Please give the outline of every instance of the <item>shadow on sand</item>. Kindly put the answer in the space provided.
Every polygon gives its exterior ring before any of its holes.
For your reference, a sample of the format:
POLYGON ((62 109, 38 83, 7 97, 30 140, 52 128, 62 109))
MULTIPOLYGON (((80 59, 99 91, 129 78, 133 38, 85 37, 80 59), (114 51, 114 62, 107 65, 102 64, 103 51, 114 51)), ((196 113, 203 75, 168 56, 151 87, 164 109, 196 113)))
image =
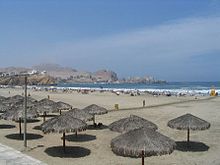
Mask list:
POLYGON ((96 126, 92 125, 88 125, 87 129, 90 130, 98 130, 107 129, 109 127, 105 125, 103 125, 97 126, 99 125, 96 126))
POLYGON ((0 124, 0 129, 8 129, 15 128, 15 126, 13 125, 2 124, 1 126, 0 124))
POLYGON ((81 147, 75 146, 66 146, 65 153, 62 146, 53 146, 55 147, 50 147, 45 150, 44 152, 48 154, 48 155, 53 157, 68 158, 78 158, 87 156, 92 152, 89 149, 81 147))
POLYGON ((188 146, 186 141, 177 141, 176 144, 176 150, 182 151, 185 152, 189 151, 194 152, 201 152, 208 151, 209 148, 210 147, 205 144, 201 142, 196 142, 190 141, 188 146))
MULTIPOLYGON (((48 116, 50 118, 51 117, 55 117, 59 115, 53 114, 48 114, 45 116, 47 120, 48 116)), ((45 115, 40 115, 38 116, 43 118, 44 116, 45 115)))
MULTIPOLYGON (((17 133, 15 134, 10 134, 5 136, 6 138, 14 140, 23 140, 23 134, 19 135, 21 134, 17 133)), ((43 136, 38 134, 27 133, 27 140, 34 140, 38 139, 43 138, 43 136)))
POLYGON ((92 135, 84 134, 78 134, 77 136, 74 134, 70 135, 66 135, 65 139, 68 141, 77 142, 82 142, 91 141, 96 139, 96 136, 92 135))
POLYGON ((33 129, 36 130, 41 130, 41 126, 34 126, 33 129))
MULTIPOLYGON (((27 123, 33 123, 40 122, 40 120, 38 119, 27 119, 27 123)), ((19 121, 16 121, 16 123, 19 123, 19 121)), ((23 123, 23 120, 20 122, 23 123)))

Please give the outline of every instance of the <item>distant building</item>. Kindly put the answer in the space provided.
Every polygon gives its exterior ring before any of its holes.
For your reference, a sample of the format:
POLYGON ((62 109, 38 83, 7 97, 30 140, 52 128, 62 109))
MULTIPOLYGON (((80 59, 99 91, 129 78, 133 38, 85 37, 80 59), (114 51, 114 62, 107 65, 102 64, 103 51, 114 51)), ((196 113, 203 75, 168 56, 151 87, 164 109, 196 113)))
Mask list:
POLYGON ((37 74, 40 73, 36 70, 33 70, 28 72, 29 75, 37 74))
POLYGON ((46 71, 42 71, 41 74, 43 74, 43 75, 47 73, 46 71))

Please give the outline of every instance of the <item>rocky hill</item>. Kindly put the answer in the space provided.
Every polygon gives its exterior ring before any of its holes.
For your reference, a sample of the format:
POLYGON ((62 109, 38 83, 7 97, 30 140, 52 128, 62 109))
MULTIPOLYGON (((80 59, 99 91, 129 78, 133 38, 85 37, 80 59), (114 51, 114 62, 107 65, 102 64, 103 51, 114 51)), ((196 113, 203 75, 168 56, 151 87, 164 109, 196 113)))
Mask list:
POLYGON ((95 72, 78 71, 78 70, 70 68, 71 67, 63 67, 57 64, 41 64, 39 65, 33 66, 32 68, 12 67, 4 68, 0 68, 0 85, 18 85, 23 84, 24 79, 19 76, 22 75, 29 75, 28 80, 30 85, 44 85, 60 83, 104 83, 158 83, 163 83, 166 81, 163 81, 157 80, 152 77, 148 76, 144 77, 135 77, 123 79, 118 79, 117 75, 115 72, 103 69, 95 72))
MULTIPOLYGON (((28 76, 28 85, 52 85, 56 84, 56 80, 52 77, 47 75, 32 75, 28 76)), ((0 85, 13 85, 11 86, 18 85, 24 85, 25 81, 24 83, 24 76, 7 76, 3 77, 0 77, 0 85)))
POLYGON ((66 79, 73 75, 77 73, 78 71, 74 69, 66 67, 63 67, 57 64, 39 64, 41 65, 37 65, 32 67, 33 69, 41 72, 46 71, 47 74, 53 77, 62 79, 66 79))
POLYGON ((51 76, 56 78, 58 81, 70 83, 83 83, 102 82, 114 82, 118 80, 117 74, 115 72, 106 70, 100 70, 93 73, 92 72, 80 71, 67 67, 63 67, 59 65, 55 64, 42 64, 40 65, 34 66, 33 69, 40 71, 46 71, 47 74, 51 76))

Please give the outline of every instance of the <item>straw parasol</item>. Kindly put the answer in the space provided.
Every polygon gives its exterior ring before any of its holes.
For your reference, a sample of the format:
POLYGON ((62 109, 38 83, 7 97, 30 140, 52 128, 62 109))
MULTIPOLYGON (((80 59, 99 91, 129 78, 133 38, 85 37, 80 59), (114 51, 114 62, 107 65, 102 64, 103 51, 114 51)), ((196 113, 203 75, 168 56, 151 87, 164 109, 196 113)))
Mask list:
POLYGON ((158 128, 156 124, 152 123, 152 122, 145 119, 137 116, 135 115, 130 115, 130 117, 124 118, 114 122, 109 125, 109 129, 113 131, 115 131, 121 133, 128 132, 128 131, 144 127, 149 128, 155 130, 159 129, 158 128))
POLYGON ((12 105, 25 103, 24 102, 24 97, 20 95, 15 95, 11 97, 6 97, 8 98, 4 99, 2 103, 5 104, 10 105, 8 106, 12 105))
POLYGON ((16 100, 17 101, 22 100, 23 102, 24 98, 24 97, 20 95, 13 95, 15 96, 8 97, 7 100, 16 100))
POLYGON ((6 99, 5 97, 0 95, 0 101, 2 101, 6 99))
POLYGON ((39 101, 38 100, 38 105, 52 105, 57 103, 52 100, 45 98, 43 99, 39 101))
POLYGON ((83 111, 84 111, 92 115, 93 115, 93 122, 95 126, 95 115, 100 115, 108 113, 108 110, 95 104, 91 104, 93 105, 90 105, 84 108, 83 111))
MULTIPOLYGON (((75 108, 71 110, 70 110, 62 115, 66 115, 71 116, 74 118, 81 119, 79 120, 85 121, 83 122, 89 121, 93 119, 93 116, 87 113, 86 112, 76 108, 75 108)), ((77 137, 77 131, 75 132, 76 134, 77 137)))
MULTIPOLYGON (((12 108, 1 115, 1 118, 6 120, 19 121, 19 132, 21 136, 21 121, 23 118, 23 113, 24 107, 20 106, 18 107, 12 106, 14 107, 10 107, 12 108)), ((27 111, 27 119, 32 119, 38 117, 38 114, 36 110, 32 107, 26 107, 28 108, 27 111)))
POLYGON ((35 104, 35 106, 37 109, 38 113, 43 113, 43 121, 45 121, 45 118, 48 112, 49 113, 59 112, 59 109, 57 107, 56 102, 53 101, 45 98, 46 99, 43 99, 39 101, 35 104))
POLYGON ((72 109, 72 106, 70 104, 60 101, 58 102, 56 102, 57 109, 59 109, 60 110, 60 114, 61 114, 61 110, 66 110, 72 109))
POLYGON ((84 121, 80 120, 81 119, 74 118, 70 115, 61 114, 61 115, 48 120, 49 121, 44 122, 41 126, 43 132, 46 133, 63 133, 63 147, 65 153, 65 133, 72 132, 80 131, 84 131, 86 129, 87 125, 84 121))
POLYGON ((133 130, 123 134, 115 138, 111 141, 111 145, 112 151, 116 154, 121 156, 132 157, 142 157, 142 165, 144 162, 144 157, 149 156, 161 155, 168 154, 172 153, 176 145, 174 140, 171 139, 151 129, 143 128, 138 128, 140 129, 133 130))
POLYGON ((169 121, 167 125, 171 128, 174 128, 180 130, 187 130, 187 143, 189 146, 189 140, 190 130, 205 130, 210 128, 210 123, 191 114, 188 113, 186 114, 176 118, 169 121))
POLYGON ((62 114, 64 115, 73 116, 71 117, 76 118, 86 122, 87 121, 89 121, 93 119, 93 116, 87 113, 86 112, 76 108, 73 109, 68 111, 68 112, 62 114))
MULTIPOLYGON (((20 95, 13 95, 15 96, 8 97, 4 99, 2 99, 2 103, 10 105, 20 105, 24 103, 24 97, 20 95)), ((28 104, 29 103, 33 103, 37 101, 37 100, 31 97, 27 97, 28 104)))
POLYGON ((11 108, 11 106, 8 106, 4 104, 0 103, 0 112, 4 112, 10 110, 11 108))

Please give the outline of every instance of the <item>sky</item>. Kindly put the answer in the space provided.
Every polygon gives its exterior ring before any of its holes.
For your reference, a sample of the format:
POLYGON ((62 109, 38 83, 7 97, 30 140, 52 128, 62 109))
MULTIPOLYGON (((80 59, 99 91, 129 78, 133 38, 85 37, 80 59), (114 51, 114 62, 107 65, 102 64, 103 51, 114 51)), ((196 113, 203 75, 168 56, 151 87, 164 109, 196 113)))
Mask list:
POLYGON ((220 0, 107 0, 9 0, 0 0, 0 67, 19 66, 29 67, 43 63, 55 63, 64 66, 86 71, 95 71, 101 69, 106 69, 115 71, 119 78, 133 76, 144 76, 149 75, 161 80, 172 81, 220 81, 220 0))

